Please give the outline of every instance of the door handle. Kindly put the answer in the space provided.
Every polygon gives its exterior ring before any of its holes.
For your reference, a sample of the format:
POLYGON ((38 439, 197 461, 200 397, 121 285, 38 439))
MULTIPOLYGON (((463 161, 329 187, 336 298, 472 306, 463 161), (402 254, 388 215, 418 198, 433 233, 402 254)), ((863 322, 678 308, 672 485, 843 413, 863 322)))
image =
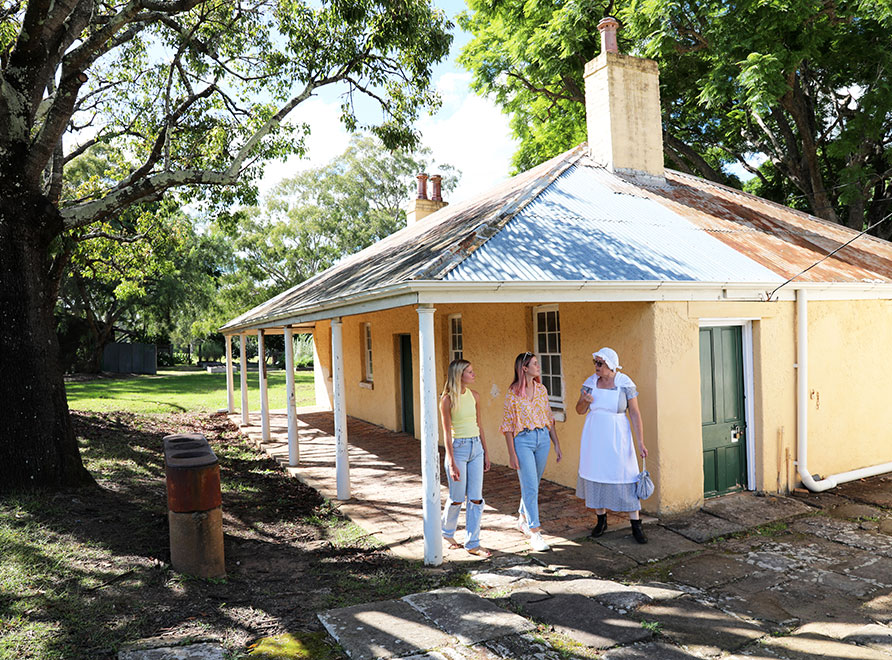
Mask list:
POLYGON ((739 425, 736 424, 731 427, 731 443, 735 443, 739 441, 741 433, 742 433, 741 429, 739 425))

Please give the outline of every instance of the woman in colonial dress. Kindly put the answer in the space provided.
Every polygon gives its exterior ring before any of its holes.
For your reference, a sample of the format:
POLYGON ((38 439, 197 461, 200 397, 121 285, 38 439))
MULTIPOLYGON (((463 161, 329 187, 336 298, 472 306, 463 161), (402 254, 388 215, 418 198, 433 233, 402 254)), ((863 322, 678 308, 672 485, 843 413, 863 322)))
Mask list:
POLYGON ((636 494, 636 483, 639 470, 635 449, 636 439, 639 452, 643 459, 648 454, 643 439, 643 428, 639 406, 637 389, 631 378, 621 372, 617 354, 613 349, 605 347, 592 354, 595 373, 584 382, 576 408, 576 413, 586 415, 581 437, 579 467, 576 495, 585 500, 586 507, 596 510, 597 522, 590 535, 599 538, 607 528, 606 510, 628 513, 633 536, 638 543, 648 543, 640 519, 640 502, 636 494))

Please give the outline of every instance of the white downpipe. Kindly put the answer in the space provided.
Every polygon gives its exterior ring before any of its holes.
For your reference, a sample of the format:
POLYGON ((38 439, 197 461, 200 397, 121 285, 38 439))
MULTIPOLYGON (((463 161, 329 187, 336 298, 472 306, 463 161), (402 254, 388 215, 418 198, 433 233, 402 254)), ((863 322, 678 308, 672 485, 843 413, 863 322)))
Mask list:
POLYGON ((262 329, 257 332, 258 350, 258 375, 260 392, 261 414, 261 422, 262 440, 269 443, 270 437, 270 430, 267 371, 265 357, 265 339, 264 332, 262 329))
POLYGON ((434 307, 420 305, 417 310, 419 317, 419 355, 422 465, 423 510, 424 564, 436 566, 442 564, 443 558, 440 515, 440 485, 437 418, 436 369, 434 331, 434 307))
POLYGON ((345 383, 342 332, 342 322, 339 317, 331 320, 332 342, 334 404, 333 409, 336 446, 336 464, 337 500, 348 500, 351 496, 347 431, 346 407, 345 402, 345 383))
POLYGON ((286 381, 286 412, 287 422, 289 466, 294 467, 299 464, 299 440, 296 420, 295 399, 295 380, 293 334, 292 326, 286 326, 284 330, 286 381))
POLYGON ((801 288, 796 290, 797 344, 797 469, 804 485, 812 492, 822 492, 847 482, 892 471, 892 462, 871 466, 829 476, 823 479, 817 480, 809 473, 807 458, 808 434, 808 346, 807 342, 808 304, 807 292, 801 288))
POLYGON ((226 372, 227 404, 227 410, 229 414, 234 413, 234 387, 232 351, 231 335, 225 335, 226 372))
POLYGON ((247 375, 247 363, 246 348, 247 338, 243 333, 240 337, 240 379, 241 401, 241 417, 243 426, 249 426, 248 396, 247 375))

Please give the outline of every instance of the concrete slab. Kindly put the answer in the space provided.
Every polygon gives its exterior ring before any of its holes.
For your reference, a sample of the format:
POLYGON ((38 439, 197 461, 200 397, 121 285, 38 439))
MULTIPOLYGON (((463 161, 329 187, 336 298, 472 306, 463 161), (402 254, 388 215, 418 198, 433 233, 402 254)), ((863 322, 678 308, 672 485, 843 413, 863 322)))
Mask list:
POLYGON ((502 609, 488 600, 474 594, 468 588, 452 587, 404 596, 402 600, 421 612, 438 627, 447 633, 454 636, 465 644, 473 644, 507 635, 523 633, 536 628, 533 623, 515 614, 502 609))
POLYGON ((850 634, 843 637, 842 641, 849 643, 853 643, 868 647, 892 655, 892 628, 877 624, 870 624, 859 629, 850 634))
POLYGON ((892 476, 881 476, 875 478, 850 482, 840 485, 835 489, 838 494, 856 501, 880 507, 892 508, 892 476))
POLYGON ((495 654, 498 658, 508 660, 563 660, 565 655, 550 646, 539 638, 527 633, 522 635, 511 635, 497 639, 487 641, 482 644, 487 650, 495 654))
POLYGON ((641 564, 659 560, 676 555, 699 550, 700 546, 676 533, 657 525, 644 526, 649 540, 648 544, 640 544, 635 541, 629 530, 609 532, 596 540, 598 544, 632 559, 641 564))
POLYGON ((389 658, 446 646, 455 642, 454 638, 439 629, 419 611, 403 600, 389 600, 330 610, 318 614, 318 617, 329 633, 341 646, 351 660, 371 660, 377 658, 389 658))
POLYGON ((199 643, 182 646, 165 646, 147 649, 134 649, 119 651, 118 660, 224 660, 223 645, 214 643, 199 643))
POLYGON ((850 521, 834 519, 822 516, 815 516, 796 521, 791 528, 801 533, 809 534, 868 551, 883 556, 892 558, 892 537, 884 534, 866 531, 859 528, 857 524, 850 521))
POLYGON ((526 615, 551 625, 555 631, 571 638, 574 642, 593 648, 602 649, 652 638, 652 633, 644 628, 637 622, 621 616, 593 600, 578 594, 558 594, 543 599, 539 590, 524 591, 520 590, 512 594, 511 601, 520 607, 526 615))
POLYGON ((642 584, 635 584, 632 588, 642 593, 655 601, 660 601, 673 599, 684 595, 686 593, 676 588, 675 585, 657 582, 650 582, 642 584))
POLYGON ((831 508, 827 510, 827 515, 834 518, 857 521, 870 518, 881 518, 884 514, 882 510, 866 504, 850 502, 845 503, 831 508))
POLYGON ((892 594, 887 592, 874 595, 860 606, 859 613, 870 620, 888 625, 892 625, 892 594))
POLYGON ((622 573, 637 565, 633 559, 597 543, 592 539, 586 539, 578 542, 561 544, 554 547, 550 553, 537 555, 537 559, 547 563, 548 567, 552 570, 575 574, 581 577, 597 576, 602 577, 610 577, 622 573))
POLYGON ((822 621, 829 621, 839 623, 855 623, 866 624, 871 622, 859 610, 863 600, 832 589, 822 588, 814 582, 792 579, 767 589, 770 593, 775 594, 779 605, 802 623, 822 621))
POLYGON ((601 656, 601 660, 687 660, 700 657, 677 647, 662 643, 644 643, 611 650, 601 656))
POLYGON ((831 491, 827 491, 819 493, 815 493, 802 489, 798 489, 793 491, 790 496, 816 509, 828 509, 851 501, 831 491))
POLYGON ((786 660, 814 660, 818 658, 824 658, 838 660, 889 660, 889 656, 879 651, 866 647, 839 641, 832 638, 814 634, 805 634, 780 637, 767 637, 761 641, 761 646, 767 650, 786 660))
POLYGON ((702 543, 721 537, 728 536, 746 530, 744 526, 736 522, 719 517, 703 511, 697 511, 688 515, 661 521, 662 525, 692 541, 702 543))
POLYGON ((803 502, 793 498, 774 496, 758 497, 750 493, 738 493, 708 500, 703 505, 702 509, 708 513, 737 523, 749 528, 757 527, 777 521, 812 512, 811 508, 803 502))
POLYGON ((850 562, 836 569, 836 572, 854 576, 871 582, 881 588, 892 587, 892 560, 887 557, 879 557, 867 556, 856 562, 850 562))
POLYGON ((727 555, 708 552, 684 558, 673 565, 670 570, 670 574, 673 580, 702 589, 709 589, 750 576, 754 572, 753 566, 732 555, 727 555))
POLYGON ((508 569, 509 570, 498 572, 491 572, 481 571, 470 574, 470 579, 481 586, 487 588, 511 590, 529 583, 537 579, 538 576, 533 576, 527 572, 508 569))
POLYGON ((700 656, 715 656, 725 652, 734 652, 750 642, 763 636, 766 632, 760 627, 725 613, 716 608, 707 606, 688 598, 680 598, 668 601, 646 605, 637 610, 636 617, 646 622, 659 624, 661 634, 684 647, 689 651, 700 656))
POLYGON ((651 602, 652 598, 641 591, 614 581, 595 579, 574 579, 568 580, 532 583, 531 586, 551 595, 568 594, 576 594, 594 599, 601 604, 624 613, 635 609, 644 603, 651 602))
POLYGON ((723 586, 719 592, 711 592, 710 596, 719 608, 725 611, 747 619, 753 619, 777 626, 789 627, 798 625, 799 620, 784 608, 777 593, 770 591, 758 591, 750 593, 741 588, 740 583, 723 586))

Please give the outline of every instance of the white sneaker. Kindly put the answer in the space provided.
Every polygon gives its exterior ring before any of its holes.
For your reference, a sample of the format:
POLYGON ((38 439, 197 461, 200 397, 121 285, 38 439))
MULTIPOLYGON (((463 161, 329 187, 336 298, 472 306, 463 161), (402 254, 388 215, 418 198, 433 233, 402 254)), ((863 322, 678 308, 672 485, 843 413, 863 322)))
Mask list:
POLYGON ((549 545, 545 541, 542 537, 540 532, 536 532, 531 534, 529 541, 530 544, 533 549, 538 552, 542 552, 547 551, 551 549, 549 545))
POLYGON ((527 536, 531 536, 531 532, 528 524, 523 515, 519 515, 516 525, 517 529, 527 536))

